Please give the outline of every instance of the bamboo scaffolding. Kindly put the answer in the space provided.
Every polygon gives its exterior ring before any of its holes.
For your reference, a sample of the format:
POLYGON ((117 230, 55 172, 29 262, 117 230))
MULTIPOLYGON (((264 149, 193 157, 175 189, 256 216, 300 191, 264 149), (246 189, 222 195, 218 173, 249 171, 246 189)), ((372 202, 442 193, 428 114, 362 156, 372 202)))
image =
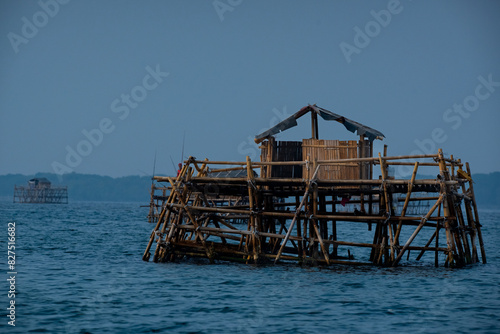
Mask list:
MULTIPOLYGON (((306 148, 313 150, 326 149, 323 153, 312 151, 300 161, 272 161, 281 151, 273 152, 274 146, 264 141, 261 162, 253 162, 249 157, 243 162, 197 160, 190 157, 185 163, 177 177, 155 176, 154 182, 167 182, 170 187, 163 187, 162 203, 155 208, 158 219, 148 241, 142 260, 149 261, 151 247, 157 240, 153 261, 172 261, 186 257, 202 257, 212 262, 216 259, 256 263, 265 262, 295 261, 301 263, 325 265, 342 264, 368 264, 361 261, 352 261, 350 248, 370 248, 369 264, 397 266, 409 251, 419 251, 416 260, 421 260, 424 253, 430 251, 435 253, 434 265, 438 266, 438 253, 446 254, 445 265, 463 265, 478 261, 477 239, 483 262, 486 260, 476 205, 471 181, 455 176, 456 169, 465 165, 470 176, 469 166, 453 158, 444 158, 441 149, 438 154, 388 157, 386 152, 374 158, 364 156, 373 150, 370 144, 366 147, 360 143, 315 140, 320 144, 305 144, 306 148), (409 180, 389 178, 387 171, 388 166, 413 165, 413 172, 409 180), (286 166, 302 166, 305 174, 298 177, 274 176, 272 169, 286 166), (416 179, 418 166, 439 167, 440 177, 433 179, 416 179), (410 202, 419 206, 422 201, 435 201, 423 218, 408 210, 410 202), (372 223, 376 224, 372 242, 365 240, 356 240, 360 224, 367 224, 369 232, 372 223), (341 225, 351 229, 355 240, 338 240, 337 228, 341 225), (400 250, 399 240, 406 225, 416 227, 400 250), (417 236, 424 227, 434 229, 433 234, 420 245, 417 236), (207 175, 240 170, 246 171, 246 177, 210 176, 207 175), (404 201, 399 215, 393 203, 395 194, 404 194, 404 201), (439 245, 439 231, 443 227, 446 232, 446 248, 439 245), (381 179, 371 179, 374 165, 380 165, 381 179), (421 196, 421 192, 438 193, 438 196, 421 196), (349 260, 344 260, 338 251, 347 252, 349 260), (461 202, 465 203, 465 214, 462 214, 461 202), (432 158, 432 162, 414 161, 432 158), (260 170, 261 176, 255 175, 254 169, 260 170), (214 165, 226 167, 211 169, 214 165)), ((151 191, 159 188, 152 186, 151 191)), ((286 146, 277 146, 281 150, 286 146)))
POLYGON ((429 211, 426 215, 427 216, 423 217, 421 223, 416 229, 407 241, 401 251, 396 258, 392 264, 392 266, 396 266, 405 252, 411 244, 424 225, 424 224, 445 198, 445 197, 446 196, 442 195, 429 211))
POLYGON ((248 155, 244 161, 210 161, 188 157, 177 177, 154 176, 151 189, 149 220, 156 223, 149 237, 143 260, 148 261, 156 240, 153 262, 176 261, 191 257, 203 258, 209 261, 224 260, 252 263, 290 261, 310 265, 398 265, 405 254, 408 262, 411 251, 418 251, 417 262, 429 251, 434 252, 434 265, 439 266, 438 254, 446 254, 445 266, 461 266, 479 261, 478 241, 482 260, 486 264, 486 257, 469 165, 454 157, 444 157, 442 148, 435 154, 388 156, 388 147, 384 145, 382 154, 373 155, 374 139, 383 139, 384 135, 378 131, 314 105, 309 105, 300 110, 287 120, 256 136, 255 140, 260 150, 259 161, 252 161, 248 155), (355 140, 319 139, 318 115, 325 119, 337 121, 353 132, 357 130, 359 139, 355 140), (293 121, 309 112, 311 113, 311 137, 296 141, 277 141, 273 135, 294 125, 293 121), (410 180, 393 176, 389 169, 401 166, 414 166, 410 180), (425 171, 440 169, 437 178, 419 179, 416 171, 425 167, 425 171), (369 261, 353 260, 352 249, 360 249, 363 257, 369 252, 369 261), (439 241, 441 228, 445 230, 446 244, 442 246, 439 241), (376 165, 380 166, 380 177, 372 175, 376 165), (409 237, 401 249, 400 242, 402 236, 409 237), (426 228, 433 232, 431 236, 421 233, 426 228), (396 197, 405 198, 399 213, 399 205, 402 201, 396 197), (367 226, 368 233, 362 231, 367 226))

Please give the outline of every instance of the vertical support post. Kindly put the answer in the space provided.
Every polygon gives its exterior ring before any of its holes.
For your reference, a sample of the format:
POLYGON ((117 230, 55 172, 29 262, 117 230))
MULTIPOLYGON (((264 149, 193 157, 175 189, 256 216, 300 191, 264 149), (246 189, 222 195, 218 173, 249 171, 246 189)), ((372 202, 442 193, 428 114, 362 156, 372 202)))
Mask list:
POLYGON ((312 138, 315 139, 319 139, 318 128, 318 122, 317 113, 313 110, 311 110, 311 122, 312 138))
MULTIPOLYGON (((483 264, 486 264, 486 257, 483 240, 481 230, 481 225, 479 221, 479 217, 475 197, 473 185, 473 182, 469 182, 469 187, 471 194, 473 208, 475 219, 474 223, 477 231, 478 239, 480 247, 482 259, 483 264)), ((466 161, 466 166, 467 172, 471 177, 472 175, 470 169, 469 163, 467 162, 466 161)))
MULTIPOLYGON (((337 241, 337 222, 334 218, 331 223, 332 227, 332 239, 333 241, 337 241)), ((336 198, 335 194, 333 195, 332 196, 332 214, 335 215, 336 213, 336 198)), ((333 243, 333 250, 332 254, 334 258, 337 258, 338 256, 338 244, 333 243)))
MULTIPOLYGON (((473 200, 468 201, 470 200, 465 199, 464 201, 464 205, 466 210, 466 214, 468 225, 471 229, 470 231, 470 235, 472 250, 472 263, 475 263, 479 261, 477 249, 476 244, 477 231, 471 207, 471 203, 469 203, 473 200)), ((464 182, 462 185, 462 191, 465 195, 466 191, 466 188, 464 182)))
MULTIPOLYGON (((364 144, 364 137, 365 136, 361 135, 359 140, 358 151, 358 157, 360 158, 364 158, 365 145, 364 144)), ((364 171, 364 164, 365 166, 366 162, 361 161, 358 163, 359 167, 359 179, 363 179, 366 177, 364 171)))
MULTIPOLYGON (((276 143, 276 142, 273 136, 268 139, 268 143, 267 158, 268 162, 270 162, 274 161, 274 150, 276 143)), ((267 166, 267 177, 270 178, 272 177, 272 171, 273 167, 271 164, 267 166)))
MULTIPOLYGON (((377 223, 379 224, 383 224, 379 230, 380 236, 382 238, 380 244, 379 242, 380 248, 380 254, 378 258, 377 263, 381 262, 382 255, 385 251, 385 247, 387 243, 388 228, 389 230, 389 236, 391 245, 393 245, 394 241, 391 227, 390 223, 387 219, 384 223, 377 223)), ((387 175, 387 167, 379 152, 379 161, 381 169, 382 183, 384 199, 385 209, 386 215, 390 216, 391 212, 391 208, 389 195, 387 189, 386 181, 387 175)), ((386 151, 384 148, 384 155, 386 151)))
MULTIPOLYGON (((324 219, 320 219, 320 228, 322 233, 322 237, 327 240, 329 236, 328 231, 328 220, 324 219)), ((326 213, 326 200, 325 195, 321 195, 319 198, 319 210, 322 214, 326 213)))
MULTIPOLYGON (((445 228, 447 241, 448 251, 448 257, 445 265, 452 265, 454 261, 455 245, 451 229, 451 211, 448 198, 443 201, 443 213, 445 220, 445 228)), ((443 149, 438 149, 438 161, 442 180, 445 181, 449 179, 448 173, 442 150, 443 149)), ((445 184, 442 183, 440 193, 441 191, 441 196, 447 196, 448 189, 447 189, 445 184)))
MULTIPOLYGON (((369 165, 370 167, 370 172, 369 170, 370 176, 369 174, 369 179, 373 179, 373 171, 374 161, 372 161, 372 163, 371 161, 369 165)), ((373 157, 373 141, 370 141, 370 157, 373 157)))
POLYGON ((253 170, 251 166, 251 160, 249 156, 246 157, 247 167, 247 171, 248 193, 249 198, 250 220, 250 231, 252 232, 251 239, 253 251, 253 258, 255 263, 257 263, 259 258, 260 250, 260 238, 258 241, 257 235, 256 220, 254 211, 255 209, 255 195, 254 186, 255 186, 253 174, 253 170))

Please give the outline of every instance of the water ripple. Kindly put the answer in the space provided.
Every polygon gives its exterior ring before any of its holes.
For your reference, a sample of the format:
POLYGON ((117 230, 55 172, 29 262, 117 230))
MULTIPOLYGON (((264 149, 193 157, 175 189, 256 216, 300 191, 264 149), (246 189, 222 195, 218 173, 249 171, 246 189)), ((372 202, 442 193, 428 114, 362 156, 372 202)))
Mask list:
MULTIPOLYGON (((490 212, 481 216, 489 263, 476 265, 459 270, 415 264, 393 268, 333 266, 329 268, 303 268, 295 265, 259 266, 224 263, 205 265, 196 261, 157 264, 140 261, 152 227, 144 222, 148 210, 131 203, 73 203, 66 206, 31 206, 0 202, 0 216, 4 222, 16 219, 17 264, 18 268, 16 301, 18 321, 16 328, 8 328, 11 333, 237 333, 306 333, 331 332, 354 333, 393 332, 435 333, 464 332, 496 333, 500 325, 500 287, 498 283, 500 256, 500 212, 490 212)), ((5 233, 0 243, 5 245, 5 233)))

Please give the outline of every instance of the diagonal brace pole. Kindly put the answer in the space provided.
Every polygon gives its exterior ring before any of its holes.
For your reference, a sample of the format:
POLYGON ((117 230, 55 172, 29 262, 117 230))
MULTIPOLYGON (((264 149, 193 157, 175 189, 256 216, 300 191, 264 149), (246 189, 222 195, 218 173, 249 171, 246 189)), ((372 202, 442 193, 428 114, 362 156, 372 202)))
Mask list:
POLYGON ((286 235, 280 248, 274 262, 276 264, 279 260, 281 256, 285 246, 290 236, 293 229, 294 225, 297 220, 300 213, 307 200, 311 186, 316 179, 319 171, 320 165, 318 165, 313 175, 308 184, 302 200, 299 206, 296 211, 286 235))

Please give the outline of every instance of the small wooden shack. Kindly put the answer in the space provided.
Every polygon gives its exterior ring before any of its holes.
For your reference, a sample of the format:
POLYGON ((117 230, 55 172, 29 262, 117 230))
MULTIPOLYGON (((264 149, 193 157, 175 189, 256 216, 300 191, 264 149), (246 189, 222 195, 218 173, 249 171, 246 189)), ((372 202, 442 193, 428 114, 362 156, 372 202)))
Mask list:
POLYGON ((68 192, 66 186, 57 187, 53 187, 50 181, 44 177, 34 178, 29 180, 27 186, 14 186, 14 194, 13 203, 36 203, 59 204, 68 204, 68 192))
MULTIPOLYGON (((366 158, 373 156, 373 141, 377 139, 381 140, 385 137, 381 132, 315 105, 308 105, 268 130, 255 137, 255 142, 261 145, 261 162, 307 161, 311 163, 315 161, 366 158), (318 116, 327 121, 336 121, 344 125, 347 130, 358 133, 359 140, 327 140, 319 139, 318 116), (297 125, 297 120, 309 112, 311 116, 311 138, 300 141, 276 141, 274 135, 293 127, 297 125)), ((366 162, 361 163, 347 162, 340 165, 321 166, 317 178, 326 180, 371 179, 373 172, 370 163, 366 162)), ((311 164, 301 165, 272 165, 264 167, 261 172, 261 177, 300 178, 311 178, 314 171, 311 164)))

